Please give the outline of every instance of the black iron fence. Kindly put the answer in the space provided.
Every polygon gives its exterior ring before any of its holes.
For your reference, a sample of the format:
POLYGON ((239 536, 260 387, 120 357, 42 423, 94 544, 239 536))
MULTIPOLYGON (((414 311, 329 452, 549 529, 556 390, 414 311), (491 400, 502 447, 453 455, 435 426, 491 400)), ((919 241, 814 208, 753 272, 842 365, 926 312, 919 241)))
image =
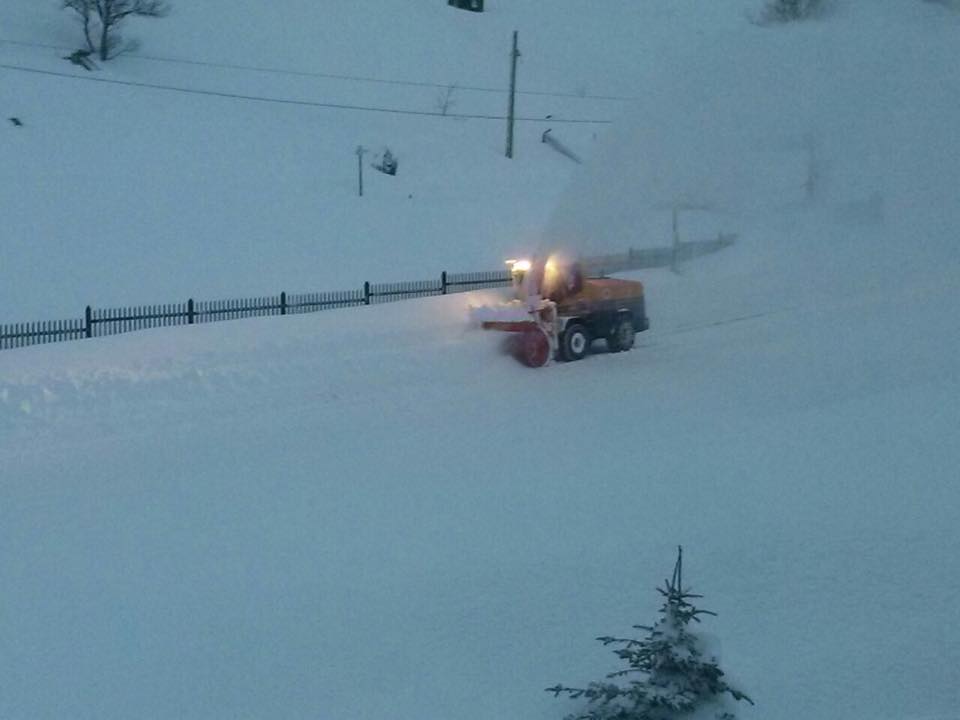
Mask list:
MULTIPOLYGON (((243 318, 306 313, 338 308, 370 305, 410 298, 434 296, 509 285, 511 281, 509 269, 497 271, 462 273, 441 273, 439 279, 388 283, 364 283, 363 288, 354 290, 292 294, 282 292, 278 295, 254 298, 207 301, 188 300, 181 303, 105 309, 86 307, 83 318, 15 324, 0 324, 0 350, 24 347, 31 345, 106 336, 158 327, 189 325, 243 318)), ((720 235, 715 240, 680 242, 668 247, 631 249, 623 253, 587 258, 583 263, 590 275, 660 267, 676 267, 677 263, 720 250, 734 243, 734 235, 720 235)))
POLYGON ((487 288, 502 287, 510 284, 509 270, 462 273, 443 273, 435 280, 383 283, 364 283, 363 289, 297 294, 282 292, 278 295, 253 298, 206 301, 188 300, 182 303, 105 309, 86 307, 83 318, 15 324, 0 324, 0 350, 39 344, 105 336, 158 327, 188 325, 243 318, 306 313, 338 308, 376 304, 409 298, 434 296, 487 288))

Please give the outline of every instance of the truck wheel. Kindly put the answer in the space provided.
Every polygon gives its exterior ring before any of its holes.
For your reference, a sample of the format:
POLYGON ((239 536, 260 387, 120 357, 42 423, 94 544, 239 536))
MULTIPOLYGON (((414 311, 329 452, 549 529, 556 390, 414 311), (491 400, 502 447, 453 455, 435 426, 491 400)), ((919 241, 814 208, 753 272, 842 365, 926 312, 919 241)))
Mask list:
POLYGON ((538 327, 524 330, 520 337, 518 358, 526 365, 534 368, 541 367, 548 362, 550 353, 550 341, 545 331, 538 327))
POLYGON ((624 315, 616 324, 611 335, 607 339, 608 348, 610 352, 628 351, 633 347, 636 334, 632 319, 629 315, 624 315))
POLYGON ((563 334, 561 345, 561 350, 563 358, 568 361, 574 361, 582 359, 589 351, 591 341, 588 333, 585 327, 577 322, 569 325, 563 334))

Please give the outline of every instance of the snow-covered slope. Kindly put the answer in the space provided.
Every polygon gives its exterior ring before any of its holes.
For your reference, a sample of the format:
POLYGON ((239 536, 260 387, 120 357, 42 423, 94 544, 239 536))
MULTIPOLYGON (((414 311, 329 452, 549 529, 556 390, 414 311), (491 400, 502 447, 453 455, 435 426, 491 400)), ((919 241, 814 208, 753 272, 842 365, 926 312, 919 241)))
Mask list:
MULTIPOLYGON (((740 48, 744 64, 788 46, 844 59, 822 87, 808 78, 810 130, 828 149, 816 193, 788 189, 808 179, 805 152, 791 149, 801 123, 769 145, 755 141, 782 118, 789 92, 737 123, 723 111, 752 96, 746 79, 716 98, 709 62, 678 51, 648 73, 650 90, 676 82, 718 108, 689 122, 676 104, 623 118, 563 198, 546 236, 584 227, 599 246, 641 220, 665 236, 676 195, 711 209, 683 214, 681 222, 741 233, 736 246, 682 270, 643 274, 652 326, 633 351, 530 371, 502 352, 501 337, 468 326, 467 306, 496 296, 482 293, 315 314, 170 329, 0 352, 0 718, 74 718, 559 718, 578 706, 551 698, 542 688, 598 678, 617 663, 593 638, 651 620, 677 544, 685 545, 686 577, 719 615, 704 622, 723 645, 722 665, 758 703, 743 718, 955 719, 960 711, 960 628, 953 598, 960 589, 960 405, 959 256, 946 230, 959 220, 944 184, 956 178, 948 45, 958 19, 940 4, 890 2, 849 3, 810 26, 761 30, 744 19, 744 3, 715 3, 707 16, 686 2, 664 7, 615 3, 577 15, 583 28, 641 7, 646 49, 696 37, 696 47, 740 48), (690 125, 716 136, 695 146, 704 163, 664 160, 693 137, 690 125), (715 178, 749 178, 751 167, 769 180, 746 189, 715 178), (652 156, 655 178, 620 161, 652 156), (875 72, 879 54, 892 59, 888 73, 875 72), (856 45, 872 64, 855 67, 856 45)), ((522 208, 542 202, 502 181, 490 191, 522 208)), ((491 24, 533 16, 492 3, 491 24)), ((243 139, 242 123, 226 115, 224 137, 243 139)), ((542 229, 528 214, 532 247, 542 229)))
POLYGON ((168 302, 188 297, 216 298, 358 287, 362 282, 416 279, 450 271, 489 270, 536 240, 575 164, 539 142, 547 127, 585 157, 606 125, 563 122, 586 119, 610 120, 622 111, 623 101, 602 98, 632 96, 632 76, 650 49, 633 48, 633 31, 643 16, 627 2, 596 15, 575 2, 545 18, 537 3, 497 4, 481 15, 459 11, 437 2, 313 3, 208 2, 174 4, 170 18, 130 22, 124 34, 141 42, 141 49, 88 73, 61 59, 82 41, 78 23, 55 3, 10 0, 4 6, 0 41, 0 113, 22 119, 19 129, 3 120, 0 207, 4 220, 4 255, 0 270, 0 322, 15 322, 77 315, 87 303, 102 307, 168 302), (511 31, 521 32, 520 90, 514 160, 505 159, 505 121, 437 116, 440 100, 453 85, 449 114, 496 117, 506 116, 511 31), (387 146, 401 162, 396 178, 375 173, 368 163, 387 146), (357 197, 357 146, 367 147, 364 198, 357 197), (372 112, 342 106, 420 113, 372 112), (67 78, 12 69, 65 73, 67 78))
POLYGON ((466 295, 294 318, 242 321, 4 353, 2 362, 3 558, 3 717, 558 717, 573 708, 540 692, 551 683, 589 679, 614 667, 592 637, 651 619, 657 600, 652 590, 678 542, 687 546, 689 579, 720 615, 708 625, 724 644, 724 665, 759 703, 746 717, 951 717, 956 711, 957 626, 953 601, 960 575, 957 520, 958 407, 956 291, 952 272, 932 273, 928 281, 792 307, 707 274, 647 278, 655 326, 634 351, 531 372, 498 351, 499 337, 465 327, 466 295))
MULTIPOLYGON (((774 28, 751 25, 701 34, 673 49, 662 61, 670 68, 642 86, 641 98, 605 137, 589 171, 578 175, 556 208, 550 235, 568 235, 604 247, 635 235, 663 236, 669 227, 670 209, 678 204, 720 216, 725 224, 759 220, 763 228, 788 216, 793 226, 797 207, 812 211, 827 221, 807 243, 821 242, 826 254, 844 250, 859 237, 883 235, 899 238, 902 255, 922 254, 932 245, 950 247, 959 216, 954 190, 960 182, 960 150, 955 129, 960 116, 960 70, 954 60, 960 15, 933 3, 848 3, 840 3, 821 21, 774 28)), ((884 245, 869 255, 890 253, 884 245)))

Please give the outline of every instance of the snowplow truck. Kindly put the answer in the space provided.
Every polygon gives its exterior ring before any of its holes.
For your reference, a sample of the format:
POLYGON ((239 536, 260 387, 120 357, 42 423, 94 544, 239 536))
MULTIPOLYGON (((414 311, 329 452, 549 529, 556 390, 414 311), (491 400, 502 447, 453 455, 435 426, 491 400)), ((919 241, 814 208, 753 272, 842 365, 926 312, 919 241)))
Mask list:
POLYGON ((636 333, 649 329, 642 282, 610 278, 586 278, 579 262, 566 262, 552 257, 544 263, 510 260, 515 300, 498 308, 487 308, 481 319, 483 328, 519 333, 515 349, 519 360, 532 367, 542 367, 553 358, 568 362, 582 359, 589 353, 595 340, 604 339, 609 352, 628 351, 633 347, 636 333))

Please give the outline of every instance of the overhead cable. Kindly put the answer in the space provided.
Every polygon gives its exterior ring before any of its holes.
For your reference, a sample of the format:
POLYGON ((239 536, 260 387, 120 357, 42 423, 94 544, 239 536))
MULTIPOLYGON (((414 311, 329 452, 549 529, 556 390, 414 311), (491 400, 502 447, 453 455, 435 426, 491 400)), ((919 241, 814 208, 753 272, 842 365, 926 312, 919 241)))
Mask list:
MULTIPOLYGON (((314 101, 289 98, 279 98, 211 90, 204 90, 171 85, 105 78, 86 74, 82 75, 0 63, 0 69, 112 85, 117 85, 230 99, 288 105, 355 111, 404 115, 464 119, 493 120, 507 120, 505 115, 473 114, 417 110, 314 101)), ((516 117, 515 121, 532 122, 549 122, 555 124, 610 124, 611 120, 584 118, 560 118, 552 115, 550 118, 534 117, 516 117)))

